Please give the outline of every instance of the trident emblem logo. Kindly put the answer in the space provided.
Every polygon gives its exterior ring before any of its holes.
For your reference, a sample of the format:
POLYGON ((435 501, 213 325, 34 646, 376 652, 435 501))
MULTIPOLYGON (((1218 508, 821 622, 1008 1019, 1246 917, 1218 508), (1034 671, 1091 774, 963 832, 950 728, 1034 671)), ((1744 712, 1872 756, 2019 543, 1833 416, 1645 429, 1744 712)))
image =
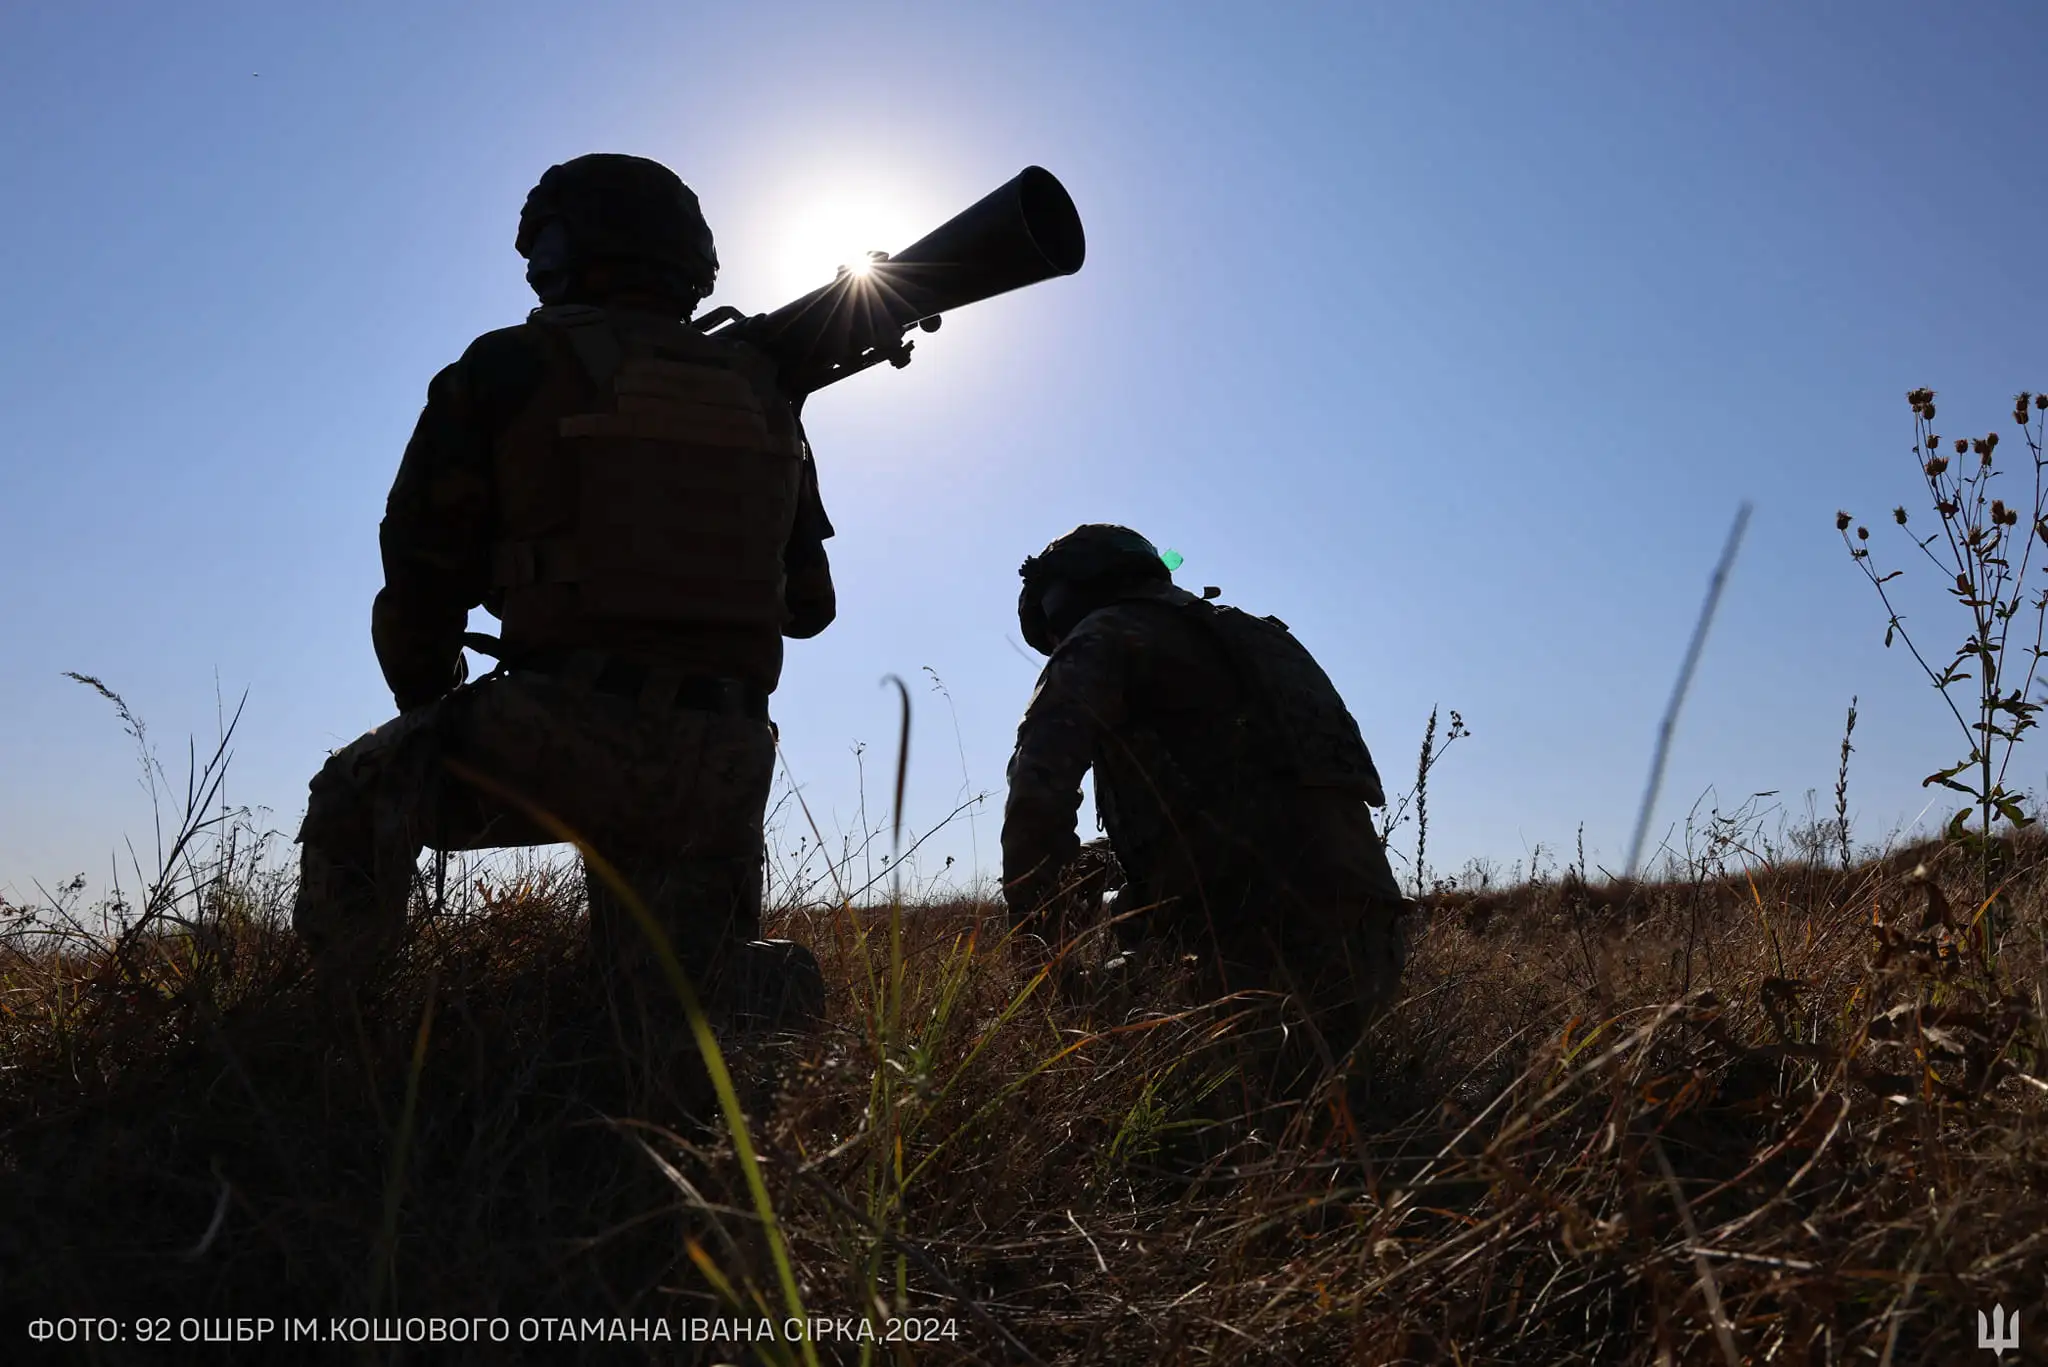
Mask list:
POLYGON ((1988 1320, 1983 1310, 1977 1311, 1978 1346, 1992 1351, 2001 1361, 2004 1350, 2018 1350, 2020 1342, 2019 1333, 2019 1312, 2015 1309, 2009 1320, 2001 1305, 1995 1305, 1988 1320))

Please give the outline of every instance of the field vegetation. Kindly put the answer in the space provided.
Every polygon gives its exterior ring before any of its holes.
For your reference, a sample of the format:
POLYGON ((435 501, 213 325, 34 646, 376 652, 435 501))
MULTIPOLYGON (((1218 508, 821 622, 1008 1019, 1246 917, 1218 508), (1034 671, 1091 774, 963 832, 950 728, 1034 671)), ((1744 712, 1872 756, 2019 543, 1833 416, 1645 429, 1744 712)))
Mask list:
MULTIPOLYGON (((152 870, 101 907, 72 884, 7 913, 0 949, 0 1332, 14 1361, 1119 1363, 1924 1363, 1975 1360, 1979 1311, 2048 1305, 2048 846, 2002 768, 2031 705, 2031 661, 1990 688, 1928 655, 1935 687, 1981 689, 1957 714, 1972 754, 1944 776, 1970 804, 1933 839, 1857 849, 1849 820, 1851 711, 1833 813, 1789 824, 1756 804, 1698 808, 1642 878, 1609 876, 1576 858, 1426 881, 1404 990, 1367 1038, 1351 1078, 1295 1105, 1267 1105, 1246 1080, 1250 1003, 1193 1001, 1180 965, 1158 963, 1116 989, 1020 967, 998 906, 973 896, 865 895, 866 850, 783 880, 772 929, 815 948, 831 985, 830 1022, 814 1036, 713 1038, 702 1020, 650 1053, 588 959, 574 866, 542 858, 419 880, 413 939, 351 1014, 324 1003, 285 924, 293 885, 285 852, 217 801, 226 744, 177 788, 152 870), (68 1316, 192 1319, 504 1317, 506 1343, 172 1344, 28 1342, 26 1325, 68 1316), (834 1319, 813 1342, 683 1343, 690 1320, 834 1319), (857 1343, 894 1320, 919 1322, 923 1342, 857 1343), (620 1342, 616 1326, 658 1320, 668 1341, 620 1342)), ((2025 564, 1968 527, 2019 525, 1936 484, 1965 552, 2025 564)), ((1443 750, 1432 725, 1398 839, 1419 878, 1429 774, 1443 750)), ((1968 659, 2033 601, 2004 580, 1961 601, 1995 606, 1968 659)))

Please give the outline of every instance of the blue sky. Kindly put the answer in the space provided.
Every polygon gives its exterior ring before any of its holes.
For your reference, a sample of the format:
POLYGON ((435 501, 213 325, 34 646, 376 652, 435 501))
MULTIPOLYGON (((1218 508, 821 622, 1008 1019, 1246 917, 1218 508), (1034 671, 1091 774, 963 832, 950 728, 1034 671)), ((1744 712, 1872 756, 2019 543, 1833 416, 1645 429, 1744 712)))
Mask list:
MULTIPOLYGON (((855 819, 855 745, 893 746, 892 672, 916 693, 910 826, 936 821, 966 786, 995 790, 1036 666, 1013 622, 1017 562, 1078 521, 1123 520, 1186 556, 1181 581, 1288 620, 1344 690, 1389 776, 1408 773, 1431 705, 1460 709, 1471 728, 1431 783, 1431 864, 1569 848, 1581 821, 1595 862, 1620 865, 1662 706, 1728 520, 1745 497, 1757 510, 1675 744, 1659 829, 1701 795, 1831 788, 1844 707, 1861 695, 1850 803, 1866 839, 1915 817, 1958 741, 1835 539, 1836 507, 1875 517, 1914 494, 1905 389, 1936 387, 1945 434, 2007 426, 2012 392, 2048 386, 2040 332, 2044 19, 2029 5, 575 5, 150 6, 73 3, 0 15, 0 174, 6 185, 0 532, 11 566, 0 631, 0 896, 107 864, 148 822, 130 748, 106 705, 60 672, 95 673, 127 696, 178 769, 186 736, 213 737, 217 695, 248 695, 229 791, 292 829, 321 756, 389 715, 367 632, 381 503, 433 371, 531 305, 510 241, 523 194, 548 163, 596 149, 659 157, 699 189, 726 267, 712 302, 765 310, 825 278, 835 251, 898 247, 1032 162, 1062 177, 1088 225, 1083 272, 955 315, 906 370, 870 373, 816 398, 806 413, 834 523, 839 622, 792 651, 776 706, 789 763, 829 836, 855 819)), ((994 850, 995 810, 928 847, 969 864, 994 850)), ((1945 599, 1907 595, 1941 642, 1945 599)), ((2015 776, 2039 788, 2048 764, 2027 756, 2015 776)))

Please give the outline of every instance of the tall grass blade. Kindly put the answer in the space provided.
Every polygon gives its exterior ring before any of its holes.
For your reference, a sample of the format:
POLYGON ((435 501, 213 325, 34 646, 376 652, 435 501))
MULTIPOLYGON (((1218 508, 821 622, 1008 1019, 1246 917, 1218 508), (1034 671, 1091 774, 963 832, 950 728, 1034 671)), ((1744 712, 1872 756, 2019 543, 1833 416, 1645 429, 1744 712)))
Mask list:
POLYGON ((1660 789, 1677 720, 1697 665, 1725 583, 1737 553, 1753 507, 1746 500, 1739 507, 1713 574, 1667 706, 1661 720, 1651 768, 1632 837, 1625 877, 1632 880, 1636 875, 1643 846, 1660 789))

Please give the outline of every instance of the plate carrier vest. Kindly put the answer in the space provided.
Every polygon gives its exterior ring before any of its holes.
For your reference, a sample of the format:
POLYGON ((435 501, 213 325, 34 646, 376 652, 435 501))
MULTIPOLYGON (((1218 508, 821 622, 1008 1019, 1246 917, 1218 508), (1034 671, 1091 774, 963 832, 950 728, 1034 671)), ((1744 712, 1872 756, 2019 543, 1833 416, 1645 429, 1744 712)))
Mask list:
POLYGON ((493 546, 492 584, 508 655, 602 643, 605 627, 754 627, 778 632, 788 619, 783 558, 798 502, 802 438, 793 410, 775 388, 773 363, 747 348, 699 333, 686 323, 637 319, 625 327, 600 308, 554 305, 532 311, 528 323, 548 330, 559 370, 577 371, 543 387, 538 402, 574 408, 567 396, 588 389, 594 400, 547 423, 545 413, 511 424, 494 453, 500 477, 500 539, 493 546))

